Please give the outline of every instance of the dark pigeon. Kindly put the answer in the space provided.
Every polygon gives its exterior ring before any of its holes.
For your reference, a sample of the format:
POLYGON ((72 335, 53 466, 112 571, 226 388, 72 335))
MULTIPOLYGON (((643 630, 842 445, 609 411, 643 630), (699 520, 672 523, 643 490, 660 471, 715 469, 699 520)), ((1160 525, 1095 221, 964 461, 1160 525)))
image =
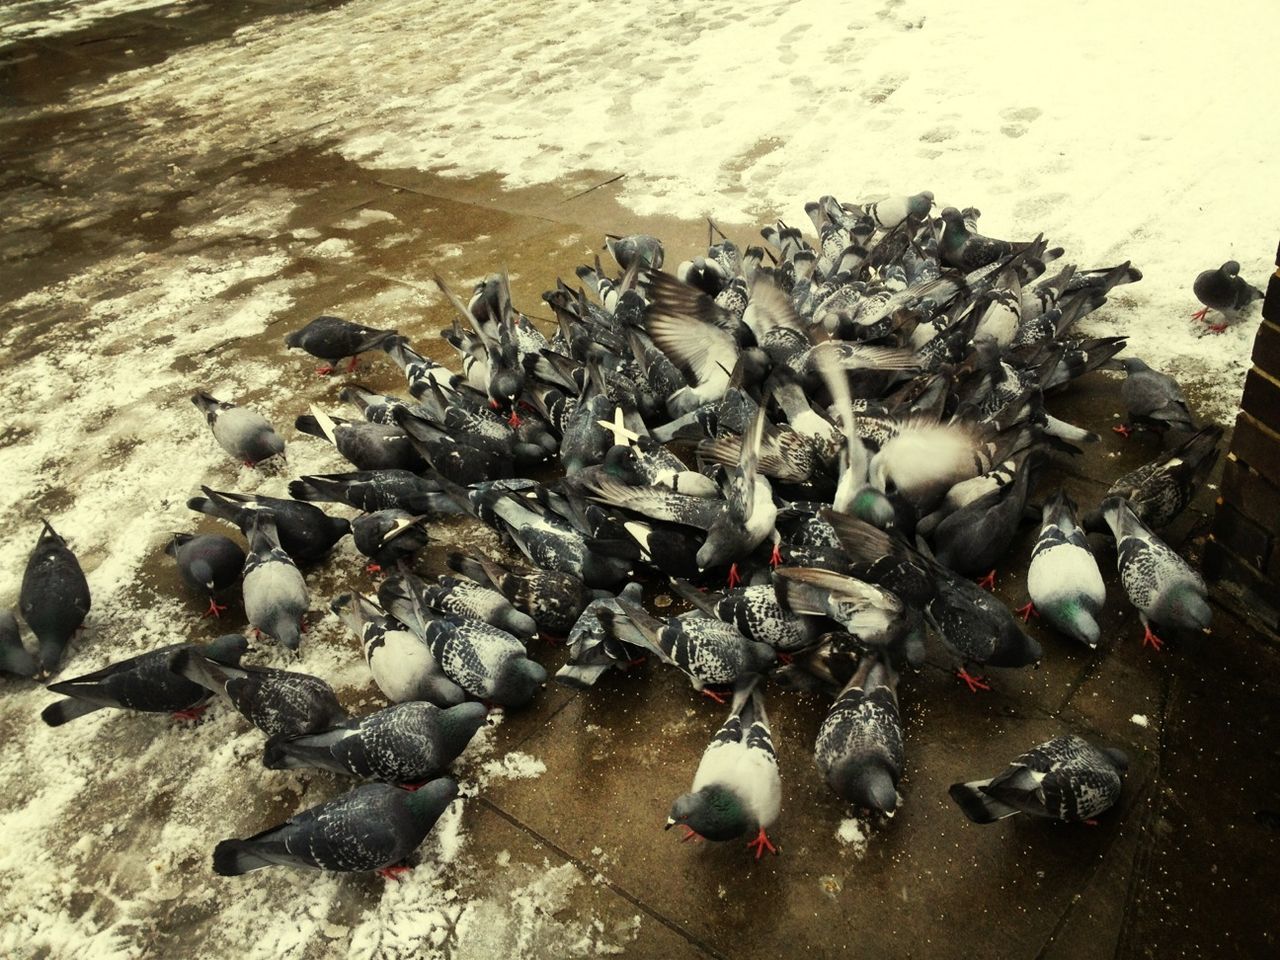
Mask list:
POLYGON ((39 671, 39 664, 35 657, 26 649, 22 641, 19 625, 12 612, 3 609, 0 613, 0 672, 22 677, 34 677, 39 671))
POLYGON ((827 783, 835 793, 854 807, 891 815, 898 806, 897 784, 902 774, 904 757, 903 732, 896 691, 897 677, 893 670, 873 657, 864 657, 856 673, 837 697, 822 723, 815 745, 815 760, 827 783))
POLYGON ((396 335, 396 331, 372 328, 333 316, 321 315, 300 329, 285 336, 285 345, 290 348, 299 348, 319 359, 328 362, 316 372, 322 375, 332 373, 337 362, 349 358, 348 372, 356 368, 359 354, 381 348, 388 339, 396 335))
POLYGON ((37 656, 42 673, 47 675, 55 671, 71 638, 80 628, 90 608, 91 600, 89 588, 76 556, 47 520, 43 520, 43 530, 28 560, 19 595, 19 608, 23 618, 36 637, 38 644, 37 656))
POLYGON ((205 615, 217 617, 228 608, 216 602, 215 595, 231 587, 239 580, 245 564, 246 554, 236 542, 222 535, 198 535, 175 533, 165 548, 165 553, 175 559, 184 581, 194 590, 208 597, 209 607, 205 615))
POLYGON ((207 487, 201 487, 205 496, 190 498, 187 503, 189 509, 235 524, 248 537, 255 513, 267 509, 275 515, 276 531, 282 547, 297 564, 311 564, 323 559, 340 539, 352 530, 348 519, 329 516, 310 503, 259 495, 250 495, 215 491, 207 487))

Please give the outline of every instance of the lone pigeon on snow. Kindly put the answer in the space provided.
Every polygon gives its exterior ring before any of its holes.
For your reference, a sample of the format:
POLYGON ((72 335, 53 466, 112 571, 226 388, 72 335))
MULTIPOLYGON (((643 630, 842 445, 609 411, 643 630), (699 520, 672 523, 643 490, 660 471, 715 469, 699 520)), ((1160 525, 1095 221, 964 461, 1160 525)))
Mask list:
POLYGON ((1240 264, 1235 261, 1228 261, 1217 269, 1204 271, 1197 275, 1193 285, 1193 293, 1204 306, 1192 315, 1194 319, 1205 321, 1210 309, 1221 313, 1224 320, 1209 327, 1212 331, 1220 333, 1252 302, 1263 297, 1263 293, 1239 276, 1240 264))
POLYGON ((344 872, 375 871, 388 878, 408 868, 401 864, 420 844, 459 792, 456 782, 449 778, 438 778, 415 792, 380 783, 365 784, 335 798, 294 815, 283 823, 245 839, 222 840, 213 851, 213 870, 221 876, 234 876, 270 866, 305 867, 344 872))
POLYGON ((1068 822, 1091 821, 1112 806, 1119 798, 1128 761, 1125 753, 1113 748, 1098 749, 1077 735, 1064 735, 1043 743, 1014 760, 1005 771, 992 779, 953 784, 948 793, 973 823, 986 824, 1020 813, 1039 818, 1068 822))

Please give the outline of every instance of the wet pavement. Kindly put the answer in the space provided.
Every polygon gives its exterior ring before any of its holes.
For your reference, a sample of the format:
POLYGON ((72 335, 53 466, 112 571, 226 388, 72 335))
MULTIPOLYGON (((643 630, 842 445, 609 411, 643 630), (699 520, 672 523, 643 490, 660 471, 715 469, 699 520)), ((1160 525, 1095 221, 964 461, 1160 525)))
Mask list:
MULTIPOLYGON (((648 667, 579 693, 552 684, 529 710, 508 716, 497 732, 498 750, 521 750, 546 764, 542 777, 496 781, 464 806, 472 856, 499 875, 570 865, 585 880, 558 910, 596 917, 611 930, 641 919, 625 946, 627 956, 813 956, 1061 958, 1258 957, 1275 954, 1280 858, 1280 650, 1217 606, 1213 636, 1157 654, 1140 645, 1141 626, 1115 581, 1113 557, 1100 554, 1109 592, 1101 649, 1091 653, 1031 623, 1046 652, 1039 670, 993 671, 994 691, 970 696, 939 656, 899 686, 908 748, 900 811, 885 824, 842 825, 849 814, 821 781, 810 752, 824 708, 817 699, 778 692, 769 701, 784 783, 783 813, 773 833, 782 853, 754 863, 739 845, 682 845, 660 829, 672 798, 686 787, 722 715, 673 672, 648 667), (948 784, 993 771, 1027 747, 1068 730, 1126 750, 1133 760, 1121 803, 1093 828, 1009 821, 982 828, 968 823, 946 797, 948 784)), ((249 275, 216 295, 230 304, 268 283, 288 283, 289 299, 260 333, 217 347, 221 365, 279 356, 280 380, 257 390, 336 398, 338 384, 317 386, 299 357, 284 358, 280 337, 321 312, 396 326, 437 360, 453 361, 436 332, 452 318, 429 284, 435 271, 459 283, 504 265, 511 272, 515 303, 546 319, 539 295, 589 257, 604 234, 643 230, 663 237, 672 263, 706 245, 706 223, 639 218, 617 204, 618 171, 585 171, 548 187, 508 191, 495 178, 458 180, 418 170, 366 170, 326 150, 322 135, 262 144, 211 144, 202 155, 148 157, 122 114, 67 106, 76 85, 126 78, 131 69, 230 34, 239 25, 288 7, 302 13, 334 4, 241 2, 160 7, 98 22, 87 29, 0 48, 0 91, 9 110, 0 123, 0 201, 9 224, 0 240, 0 303, 69 283, 125 250, 150 262, 279 254, 271 276, 249 275)), ((1096 503, 1111 479, 1151 458, 1158 441, 1143 434, 1124 442, 1107 429, 1121 409, 1116 380, 1095 374, 1052 403, 1058 413, 1102 432, 1102 441, 1065 467, 1067 489, 1083 507, 1096 503)), ((40 333, 96 322, 85 298, 0 314, 23 331, 0 354, 12 376, 43 349, 40 333)), ((218 912, 167 906, 138 927, 148 955, 183 956, 218 912)), ((1028 526, 1004 564, 997 592, 1018 607, 1034 531, 1028 526)), ((5 528, 22 528, 76 496, 71 479, 14 508, 5 528)), ((1214 497, 1209 488, 1174 527, 1170 539, 1197 553, 1214 497)), ((135 589, 139 601, 182 592, 176 575, 157 553, 135 589)), ((473 528, 461 523, 441 527, 422 571, 437 573, 450 546, 471 541, 473 528)), ((391 364, 373 360, 358 376, 375 389, 402 389, 391 364)), ((89 300, 128 289, 128 272, 98 275, 89 300)), ((469 955, 537 954, 539 947, 494 941, 469 955)), ((343 582, 323 569, 309 578, 315 596, 330 596, 343 582)), ((207 366, 208 350, 175 360, 176 372, 207 366)), ((548 645, 536 653, 552 669, 563 660, 563 649, 548 645)), ((21 430, 0 427, 0 448, 21 442, 21 430)), ((732 237, 748 237, 746 225, 722 224, 732 237)), ((341 947, 321 944, 313 955, 340 955, 341 947)))

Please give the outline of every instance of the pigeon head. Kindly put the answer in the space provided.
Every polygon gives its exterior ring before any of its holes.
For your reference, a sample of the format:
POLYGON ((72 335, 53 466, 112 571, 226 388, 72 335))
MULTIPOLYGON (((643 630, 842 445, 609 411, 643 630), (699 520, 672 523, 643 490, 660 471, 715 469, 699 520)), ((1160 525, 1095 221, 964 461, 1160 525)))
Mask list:
POLYGON ((741 545, 741 532, 738 524, 723 521, 719 518, 708 533, 706 540, 696 554, 695 561, 700 570, 704 570, 731 562, 741 545))
POLYGON ((448 777, 440 777, 426 784, 409 794, 406 801, 408 808, 416 819, 421 823, 430 825, 435 823, 457 796, 459 790, 457 782, 448 777))
POLYGON ((490 697, 493 703, 506 707, 518 707, 524 705, 530 701, 547 678, 546 670, 537 663, 522 656, 510 658, 499 668, 494 680, 490 697))
POLYGON ((192 560, 189 565, 189 573, 193 579, 211 591, 215 589, 215 575, 211 565, 207 559, 200 557, 192 560))
POLYGON ((949 226, 955 226, 963 229, 963 215, 957 208, 951 207, 947 207, 942 210, 939 217, 949 226))
POLYGON ((884 531, 893 530, 897 524, 897 512, 888 495, 872 486, 866 486, 854 496, 850 509, 852 515, 884 531))
POLYGON ((1178 629, 1207 631, 1212 619, 1212 613, 1201 592, 1199 584, 1189 581, 1181 581, 1173 586, 1161 600, 1152 617, 1159 623, 1168 625, 1178 629))
POLYGON ((910 197, 907 204, 908 215, 910 216, 922 218, 928 215, 934 203, 934 194, 930 191, 925 191, 910 197))
POLYGON ((232 666, 238 665, 242 657, 249 649, 249 644, 247 638, 240 634, 228 634, 219 637, 207 645, 204 651, 204 656, 211 661, 232 666))
POLYGON ((752 641, 747 644, 747 666, 751 672, 762 672, 773 665, 777 658, 775 648, 765 643, 752 641))
POLYGON ((1013 624, 1008 624, 1007 628, 1000 631, 995 650, 985 661, 991 666, 1013 668, 1036 664, 1041 660, 1043 652, 1041 646, 1037 640, 1013 624))
POLYGON ((686 826, 700 835, 711 840, 730 840, 741 836, 748 831, 748 817, 742 803, 734 793, 723 786, 711 785, 693 793, 681 795, 674 803, 666 825, 666 829, 678 824, 686 826))
POLYGON ((636 459, 635 450, 629 445, 616 444, 606 453, 603 463, 604 472, 625 482, 634 482, 636 475, 636 459))
POLYGON ((1112 763, 1119 771, 1123 772, 1127 771, 1130 762, 1126 753, 1116 748, 1103 748, 1101 751, 1112 763))
POLYGON ((1144 371, 1150 369, 1146 363, 1139 358, 1132 357, 1119 359, 1115 362, 1128 374, 1144 371))
POLYGON ((837 794, 856 807, 891 815, 898 805, 898 796, 894 779, 890 771, 879 762, 869 762, 855 765, 832 771, 833 787, 837 794))
POLYGON ((1222 265, 1220 269, 1222 273, 1228 276, 1234 276, 1238 275, 1240 268, 1240 264, 1235 261, 1227 261, 1222 265))
POLYGON ((1092 648, 1096 648, 1100 638, 1100 628, 1095 618, 1095 614, 1084 606, 1078 598, 1069 597, 1062 600, 1043 612, 1054 626, 1092 648))
POLYGON ((459 755, 476 733, 485 723, 488 712, 482 703, 474 702, 467 702, 450 707, 439 714, 439 726, 449 755, 459 755))

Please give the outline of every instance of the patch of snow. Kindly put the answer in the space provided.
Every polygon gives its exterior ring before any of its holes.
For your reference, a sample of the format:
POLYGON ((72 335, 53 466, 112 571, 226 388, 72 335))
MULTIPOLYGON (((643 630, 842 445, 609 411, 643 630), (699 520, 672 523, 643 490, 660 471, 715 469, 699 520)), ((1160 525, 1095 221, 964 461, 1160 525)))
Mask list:
POLYGON ((359 211, 352 216, 336 224, 336 228, 346 230, 356 230, 379 223, 396 220, 395 215, 387 211, 371 208, 367 208, 359 211))
POLYGON ((860 859, 865 855, 869 840, 869 832, 864 822, 856 818, 847 818, 842 820, 836 832, 836 837, 842 846, 851 848, 855 856, 860 859))
POLYGON ((352 256, 354 248, 352 242, 343 238, 332 237, 312 246, 309 250, 313 255, 328 258, 348 258, 352 256))
POLYGON ((100 20, 119 15, 162 6, 180 8, 186 5, 190 0, 82 0, 72 3, 43 0, 20 0, 0 5, 0 40, 7 41, 53 36, 85 28, 100 20))
POLYGON ((1140 727, 1145 728, 1149 727, 1149 718, 1145 715, 1139 714, 1135 714, 1130 717, 1130 722, 1140 727))

